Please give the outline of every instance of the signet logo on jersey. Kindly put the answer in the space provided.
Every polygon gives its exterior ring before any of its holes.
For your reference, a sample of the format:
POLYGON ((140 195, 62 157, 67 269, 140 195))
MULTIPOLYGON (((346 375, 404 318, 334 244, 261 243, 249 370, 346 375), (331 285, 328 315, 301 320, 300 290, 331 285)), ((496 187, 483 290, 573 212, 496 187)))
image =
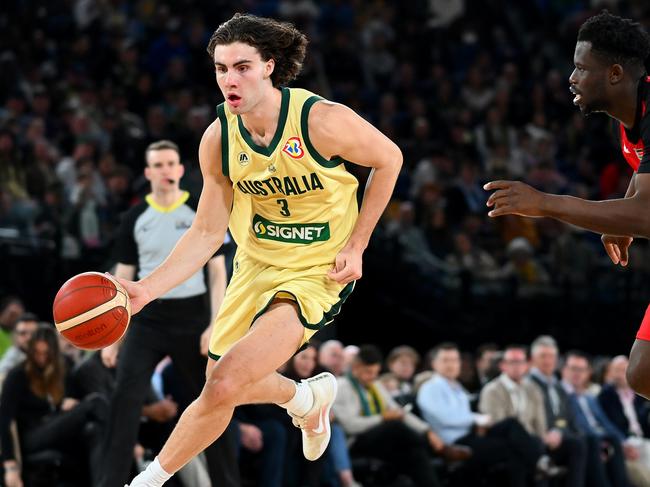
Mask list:
POLYGON ((288 139, 283 148, 282 151, 286 153, 291 157, 295 159, 301 158, 304 154, 304 151, 302 147, 300 137, 292 137, 288 139))
POLYGON ((308 244, 315 242, 329 240, 330 236, 330 232, 329 223, 294 224, 290 223, 278 223, 272 222, 256 214, 253 219, 253 230, 256 236, 261 239, 271 240, 289 243, 308 244))

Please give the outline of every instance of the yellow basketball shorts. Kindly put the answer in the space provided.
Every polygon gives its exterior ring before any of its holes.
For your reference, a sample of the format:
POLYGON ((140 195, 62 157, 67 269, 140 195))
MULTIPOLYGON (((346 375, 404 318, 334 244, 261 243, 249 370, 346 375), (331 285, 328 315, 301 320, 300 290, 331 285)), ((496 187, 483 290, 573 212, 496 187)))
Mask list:
POLYGON ((295 301, 299 308, 299 317, 304 327, 303 344, 307 343, 316 332, 332 321, 339 312, 343 303, 354 289, 354 282, 345 285, 335 282, 326 275, 332 267, 328 265, 294 269, 282 268, 262 263, 249 257, 242 252, 237 252, 233 262, 233 275, 225 294, 224 300, 215 321, 209 345, 209 357, 217 360, 245 335, 257 318, 263 314, 276 297, 295 301))

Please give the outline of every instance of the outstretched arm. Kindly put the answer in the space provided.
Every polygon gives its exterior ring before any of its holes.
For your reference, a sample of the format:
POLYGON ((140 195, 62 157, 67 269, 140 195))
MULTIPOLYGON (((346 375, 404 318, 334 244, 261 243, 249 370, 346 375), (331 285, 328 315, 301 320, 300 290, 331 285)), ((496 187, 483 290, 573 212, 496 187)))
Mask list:
POLYGON ((488 200, 487 205, 494 208, 488 214, 492 217, 510 214, 535 217, 551 217, 598 233, 612 235, 650 238, 650 174, 635 174, 632 196, 620 199, 597 201, 591 201, 564 195, 554 195, 541 192, 524 183, 515 181, 493 181, 485 185, 485 190, 495 190, 488 200))
POLYGON ((203 179, 203 187, 195 217, 191 226, 178 242, 165 261, 150 274, 137 283, 121 280, 131 298, 132 312, 136 313, 150 301, 157 298, 187 279, 202 267, 214 254, 223 242, 228 224, 233 195, 232 186, 229 179, 221 173, 221 156, 220 123, 216 120, 206 130, 199 146, 199 158, 203 179))
POLYGON ((403 160, 400 149, 389 139, 373 126, 346 106, 329 102, 320 102, 313 106, 309 116, 309 128, 310 138, 317 151, 327 158, 338 156, 353 163, 372 168, 365 190, 362 204, 356 224, 346 245, 337 256, 334 272, 330 273, 331 278, 344 284, 361 277, 361 256, 368 244, 370 237, 392 194, 403 160))

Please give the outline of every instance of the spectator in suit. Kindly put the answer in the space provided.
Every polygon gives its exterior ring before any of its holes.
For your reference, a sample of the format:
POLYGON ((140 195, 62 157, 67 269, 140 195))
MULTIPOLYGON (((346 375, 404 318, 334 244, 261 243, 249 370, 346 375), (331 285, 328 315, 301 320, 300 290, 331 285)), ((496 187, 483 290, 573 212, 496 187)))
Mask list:
POLYGON ((601 487, 628 487, 630 484, 626 473, 625 460, 638 460, 638 453, 629 446, 624 444, 625 436, 608 419, 595 397, 587 392, 591 371, 589 360, 586 355, 578 351, 572 351, 567 353, 562 372, 563 385, 569 394, 569 401, 575 415, 577 427, 586 436, 588 448, 588 461, 587 480, 589 485, 601 487))
POLYGON ((558 349, 555 340, 549 336, 540 336, 531 344, 531 357, 532 367, 530 373, 530 379, 539 389, 543 396, 546 421, 548 431, 545 442, 550 450, 550 455, 556 463, 567 466, 568 471, 565 480, 566 487, 583 487, 585 483, 585 477, 587 466, 585 439, 579 434, 569 402, 568 396, 555 376, 558 359, 558 349))
POLYGON ((488 414, 495 422, 509 417, 516 418, 526 429, 529 433, 543 439, 547 434, 547 428, 543 398, 539 388, 526 378, 529 367, 526 347, 518 345, 510 345, 505 350, 500 365, 501 375, 486 384, 480 394, 479 411, 484 414, 488 414))
POLYGON ((650 438, 650 402, 633 392, 627 381, 626 374, 629 361, 623 354, 612 358, 608 373, 609 382, 604 385, 598 397, 599 403, 610 421, 628 437, 650 438))
POLYGON ((637 450, 639 458, 638 462, 627 461, 628 472, 631 481, 634 485, 645 486, 650 485, 650 477, 645 475, 650 467, 650 425, 648 418, 650 411, 650 403, 640 396, 635 394, 627 382, 626 373, 628 365, 628 358, 623 355, 612 358, 608 371, 608 378, 609 382, 604 384, 598 397, 599 403, 608 418, 626 437, 626 443, 637 450))
POLYGON ((495 423, 489 416, 472 413, 467 392, 458 381, 460 373, 460 354, 456 344, 444 343, 436 347, 433 357, 433 363, 436 374, 420 387, 417 397, 417 403, 423 416, 432 428, 445 442, 466 445, 472 448, 473 454, 467 466, 477 479, 489 466, 504 463, 512 487, 525 487, 532 479, 536 471, 537 464, 542 454, 541 444, 527 433, 517 420, 510 418, 495 423))

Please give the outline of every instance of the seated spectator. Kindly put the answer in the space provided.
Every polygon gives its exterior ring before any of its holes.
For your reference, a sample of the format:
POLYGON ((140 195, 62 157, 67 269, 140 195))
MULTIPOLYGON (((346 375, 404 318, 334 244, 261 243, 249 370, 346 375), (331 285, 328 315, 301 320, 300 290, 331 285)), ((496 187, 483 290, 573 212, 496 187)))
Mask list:
POLYGON ((353 362, 359 351, 359 347, 356 345, 346 345, 343 350, 344 358, 344 364, 343 368, 345 373, 349 372, 351 368, 353 362))
POLYGON ((14 487, 23 485, 22 476, 13 444, 10 426, 15 420, 23 456, 49 449, 72 453, 83 464, 82 458, 87 457, 92 484, 96 485, 102 454, 100 440, 108 411, 108 402, 99 395, 92 395, 81 401, 71 398, 65 388, 69 378, 69 369, 59 351, 57 333, 52 327, 41 324, 28 343, 26 360, 10 371, 4 383, 0 403, 0 437, 5 473, 5 486, 14 487))
MULTIPOLYGON (((386 362, 389 373, 394 379, 396 387, 389 391, 396 402, 402 406, 409 404, 413 404, 415 400, 415 396, 413 384, 413 378, 418 365, 420 361, 420 356, 415 349, 409 346, 403 345, 390 350, 386 362)), ((382 382, 384 382, 384 376, 382 376, 382 382)))
POLYGON ((548 293, 549 289, 550 277, 540 262, 536 259, 533 247, 525 237, 517 237, 510 242, 507 247, 507 253, 509 260, 500 270, 501 278, 510 280, 514 286, 514 290, 517 296, 524 298, 528 298, 548 293))
POLYGON ((620 355, 612 359, 608 372, 608 383, 603 386, 597 400, 608 418, 626 437, 629 443, 636 444, 639 451, 641 461, 646 467, 650 467, 650 402, 635 393, 630 387, 626 378, 626 373, 629 361, 626 356, 620 355))
POLYGON ((479 408, 481 413, 489 415, 495 422, 508 418, 516 418, 530 434, 535 435, 540 438, 544 438, 547 433, 547 427, 544 409, 543 397, 538 387, 525 378, 529 367, 526 348, 518 345, 507 346, 500 364, 501 375, 486 384, 480 393, 479 408))
POLYGON ((495 343, 484 343, 477 348, 476 355, 476 368, 479 385, 479 390, 498 375, 499 371, 498 367, 500 355, 499 349, 495 343))
POLYGON ((344 374, 345 370, 345 360, 343 344, 337 340, 328 340, 321 344, 318 350, 318 365, 331 373, 335 376, 338 377, 344 374))
POLYGON ((531 352, 532 366, 529 378, 539 389, 543 394, 546 422, 548 431, 544 438, 550 454, 554 461, 559 464, 567 466, 567 475, 565 479, 565 487, 581 487, 585 485, 586 470, 591 465, 587 463, 587 444, 577 428, 575 419, 568 396, 555 376, 558 358, 558 350, 555 340, 549 336, 540 336, 531 344, 531 352))
POLYGON ((591 372, 589 360, 584 353, 577 351, 572 351, 567 353, 564 365, 562 369, 562 384, 569 394, 570 403, 573 410, 578 428, 586 437, 588 448, 588 459, 589 463, 586 478, 589 485, 608 487, 629 487, 629 482, 626 471, 625 460, 638 460, 638 451, 624 444, 625 436, 608 419, 595 397, 587 393, 591 372))
MULTIPOLYGON (((479 411, 490 416, 493 421, 497 422, 507 418, 516 418, 528 432, 541 442, 548 446, 553 444, 553 433, 548 431, 546 421, 543 398, 539 388, 526 378, 529 366, 526 347, 519 345, 511 345, 506 348, 500 363, 501 375, 486 384, 480 394, 479 411)), ((559 474, 560 470, 553 466, 549 457, 544 455, 538 463, 538 470, 550 476, 559 474)))
POLYGON ((473 294, 484 295, 488 293, 497 292, 500 288, 497 262, 488 252, 474 244, 470 236, 467 232, 459 231, 453 236, 453 251, 446 256, 446 262, 450 270, 460 276, 461 280, 461 286, 466 286, 466 289, 473 294))
POLYGON ((24 313, 16 322, 13 332, 13 344, 0 359, 0 383, 3 381, 9 371, 24 360, 28 342, 33 334, 39 326, 39 322, 37 316, 32 313, 24 313))
POLYGON ((9 295, 0 300, 0 357, 2 357, 12 344, 12 338, 11 334, 18 318, 25 313, 25 309, 21 299, 16 296, 9 295))
POLYGON ((445 454, 449 457, 462 458, 469 456, 467 450, 447 447, 437 434, 421 419, 398 405, 377 379, 381 369, 382 359, 380 351, 372 345, 364 345, 360 350, 352 365, 351 372, 339 379, 339 389, 333 408, 334 415, 350 439, 350 452, 353 457, 371 457, 378 458, 391 466, 397 471, 409 477, 418 487, 439 486, 440 482, 430 461, 431 453, 445 454))
POLYGON ((457 380, 460 373, 460 353, 456 345, 451 343, 443 343, 437 347, 433 359, 435 375, 420 387, 417 397, 417 403, 423 416, 432 428, 445 442, 466 445, 472 448, 473 454, 467 465, 468 471, 474 474, 477 482, 487 468, 496 464, 504 463, 512 487, 525 487, 535 474, 537 465, 542 455, 541 445, 532 437, 526 431, 517 420, 511 418, 494 423, 490 417, 472 413, 467 393, 457 380))

